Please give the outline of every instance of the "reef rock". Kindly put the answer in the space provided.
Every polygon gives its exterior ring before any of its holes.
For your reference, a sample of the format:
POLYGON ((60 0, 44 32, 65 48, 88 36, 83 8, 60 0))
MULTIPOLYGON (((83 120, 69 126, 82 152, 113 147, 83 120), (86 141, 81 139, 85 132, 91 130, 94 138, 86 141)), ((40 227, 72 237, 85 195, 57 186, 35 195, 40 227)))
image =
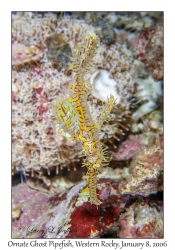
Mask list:
POLYGON ((157 204, 153 202, 149 204, 149 205, 142 202, 136 202, 128 208, 126 210, 124 213, 122 213, 119 219, 118 224, 120 228, 119 233, 119 237, 122 238, 163 238, 163 230, 162 232, 163 224, 163 208, 162 210, 163 205, 160 201, 159 206, 159 211, 157 208, 157 204))
POLYGON ((148 147, 141 149, 131 162, 130 169, 130 175, 126 180, 126 181, 120 183, 119 188, 119 189, 122 194, 141 194, 139 195, 147 196, 152 193, 156 193, 158 191, 162 191, 163 187, 163 136, 162 131, 160 131, 156 139, 156 145, 148 147))
POLYGON ((137 135, 130 135, 126 141, 122 142, 119 148, 116 153, 113 153, 114 157, 118 160, 127 160, 132 158, 138 151, 141 147, 145 147, 146 146, 145 144, 141 142, 142 136, 141 134, 137 135))
POLYGON ((26 184, 21 184, 13 188, 12 191, 13 207, 18 206, 21 211, 20 215, 13 220, 12 225, 12 237, 15 238, 104 238, 109 237, 120 238, 162 238, 163 232, 163 222, 162 203, 159 201, 152 203, 150 198, 139 197, 133 199, 132 195, 128 194, 120 194, 118 188, 120 184, 121 180, 107 179, 101 178, 98 182, 98 189, 97 191, 102 204, 98 206, 87 202, 85 183, 82 181, 67 190, 67 191, 52 195, 42 193, 41 190, 33 190, 26 184))

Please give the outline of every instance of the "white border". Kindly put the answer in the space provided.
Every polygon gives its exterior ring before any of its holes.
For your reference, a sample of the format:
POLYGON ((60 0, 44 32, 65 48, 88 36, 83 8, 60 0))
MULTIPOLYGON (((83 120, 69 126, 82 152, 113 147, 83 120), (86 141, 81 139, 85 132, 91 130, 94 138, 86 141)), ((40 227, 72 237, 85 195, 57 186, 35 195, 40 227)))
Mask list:
MULTIPOLYGON (((150 240, 148 241, 161 242, 167 240, 168 244, 166 249, 174 249, 174 235, 175 211, 174 207, 175 171, 175 148, 174 137, 175 119, 174 115, 175 101, 175 77, 173 77, 175 73, 175 47, 174 30, 175 18, 173 1, 166 1, 168 2, 158 0, 134 1, 136 0, 120 1, 115 0, 99 1, 90 0, 86 1, 81 0, 77 1, 73 0, 62 1, 44 0, 32 0, 28 1, 20 0, 6 0, 1 3, 0 30, 0 70, 1 74, 0 89, 0 158, 0 170, 1 175, 0 182, 0 190, 1 194, 0 203, 0 233, 2 249, 7 249, 7 243, 11 238, 11 220, 10 216, 11 208, 11 202, 10 198, 11 194, 11 158, 10 154, 11 150, 11 11, 46 11, 50 10, 67 11, 93 11, 91 10, 101 11, 164 11, 164 26, 165 30, 164 34, 165 48, 164 50, 165 54, 164 58, 165 66, 165 81, 164 114, 165 132, 164 134, 165 150, 164 166, 165 170, 165 199, 164 203, 165 207, 165 232, 163 240, 150 240)), ((130 242, 143 242, 143 240, 127 240, 130 242)), ((15 242, 21 242, 21 240, 12 240, 15 242)), ((106 242, 111 240, 106 239, 106 242)), ((144 247, 143 249, 148 249, 144 247)))

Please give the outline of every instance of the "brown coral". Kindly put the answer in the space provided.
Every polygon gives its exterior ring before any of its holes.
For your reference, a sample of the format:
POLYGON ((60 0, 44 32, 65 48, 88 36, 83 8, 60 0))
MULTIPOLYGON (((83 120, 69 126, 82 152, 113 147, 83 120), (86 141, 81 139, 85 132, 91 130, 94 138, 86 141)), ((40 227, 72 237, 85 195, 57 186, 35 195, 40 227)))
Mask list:
POLYGON ((153 77, 157 80, 163 80, 163 23, 162 19, 160 19, 153 25, 149 28, 142 30, 140 36, 138 46, 139 53, 138 56, 138 60, 144 62, 146 67, 151 70, 153 77))
POLYGON ((68 43, 67 44, 64 38, 63 38, 61 34, 56 33, 46 39, 46 43, 48 48, 48 52, 47 54, 48 58, 56 64, 60 65, 60 69, 61 67, 62 64, 65 67, 69 67, 70 63, 70 57, 72 56, 72 52, 70 47, 68 43))
POLYGON ((130 175, 126 180, 120 184, 119 189, 122 194, 130 193, 135 194, 139 194, 145 196, 147 196, 152 193, 156 193, 157 191, 161 191, 163 188, 163 141, 162 136, 163 138, 163 133, 161 130, 157 136, 156 143, 156 145, 145 148, 141 150, 140 151, 133 159, 130 166, 130 175))

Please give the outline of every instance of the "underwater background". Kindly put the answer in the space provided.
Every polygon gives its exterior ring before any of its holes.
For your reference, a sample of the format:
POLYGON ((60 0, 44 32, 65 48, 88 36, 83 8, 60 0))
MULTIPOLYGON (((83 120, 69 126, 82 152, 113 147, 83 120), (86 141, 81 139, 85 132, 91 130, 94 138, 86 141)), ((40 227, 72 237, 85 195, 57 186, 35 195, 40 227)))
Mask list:
POLYGON ((12 12, 12 19, 12 238, 163 238, 163 232, 163 12, 12 12), (83 96, 82 110, 86 119, 82 122, 88 127, 93 127, 99 132, 85 133, 80 121, 81 112, 76 110, 78 104, 75 99, 76 89, 74 84, 78 81, 82 83, 84 94, 78 95, 79 99, 83 96), (100 165, 88 169, 86 162, 96 162, 97 156, 105 159, 103 152, 104 148, 107 153, 108 160, 105 165, 102 158, 100 165), (89 191, 92 187, 100 202, 99 206, 94 202, 89 191), (107 112, 110 105, 109 98, 111 94, 117 102, 107 112), (99 143, 94 156, 90 150, 97 140, 99 143), (91 38, 90 34, 95 34, 95 45, 91 47, 91 38), (84 64, 87 57, 90 66, 84 64), (53 110, 58 101, 57 111, 53 110), (86 142, 92 140, 86 147, 86 142), (81 63, 82 67, 76 68, 81 63))

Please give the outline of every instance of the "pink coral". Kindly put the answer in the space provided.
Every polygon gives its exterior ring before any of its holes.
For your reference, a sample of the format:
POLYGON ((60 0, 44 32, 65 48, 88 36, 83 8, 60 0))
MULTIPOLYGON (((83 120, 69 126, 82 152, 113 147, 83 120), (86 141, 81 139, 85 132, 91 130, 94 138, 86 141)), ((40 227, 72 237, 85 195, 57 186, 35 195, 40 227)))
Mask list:
POLYGON ((122 143, 119 148, 117 152, 113 154, 117 160, 126 160, 130 159, 137 153, 140 148, 146 146, 146 145, 141 142, 142 137, 141 133, 140 135, 130 135, 126 141, 122 142, 122 143))
POLYGON ((12 45, 12 65, 19 65, 23 64, 27 62, 34 61, 36 61, 42 58, 43 54, 42 50, 39 48, 33 45, 34 46, 27 46, 23 44, 19 43, 15 44, 12 45))
POLYGON ((43 216, 44 212, 45 211, 49 209, 49 205, 47 202, 49 198, 49 195, 44 194, 35 190, 32 190, 28 185, 24 184, 20 184, 12 188, 12 204, 16 206, 20 204, 22 213, 21 214, 20 219, 13 221, 12 226, 12 231, 15 232, 15 237, 20 237, 24 234, 23 229, 29 227, 32 223, 37 222, 40 220, 41 216, 43 216))

